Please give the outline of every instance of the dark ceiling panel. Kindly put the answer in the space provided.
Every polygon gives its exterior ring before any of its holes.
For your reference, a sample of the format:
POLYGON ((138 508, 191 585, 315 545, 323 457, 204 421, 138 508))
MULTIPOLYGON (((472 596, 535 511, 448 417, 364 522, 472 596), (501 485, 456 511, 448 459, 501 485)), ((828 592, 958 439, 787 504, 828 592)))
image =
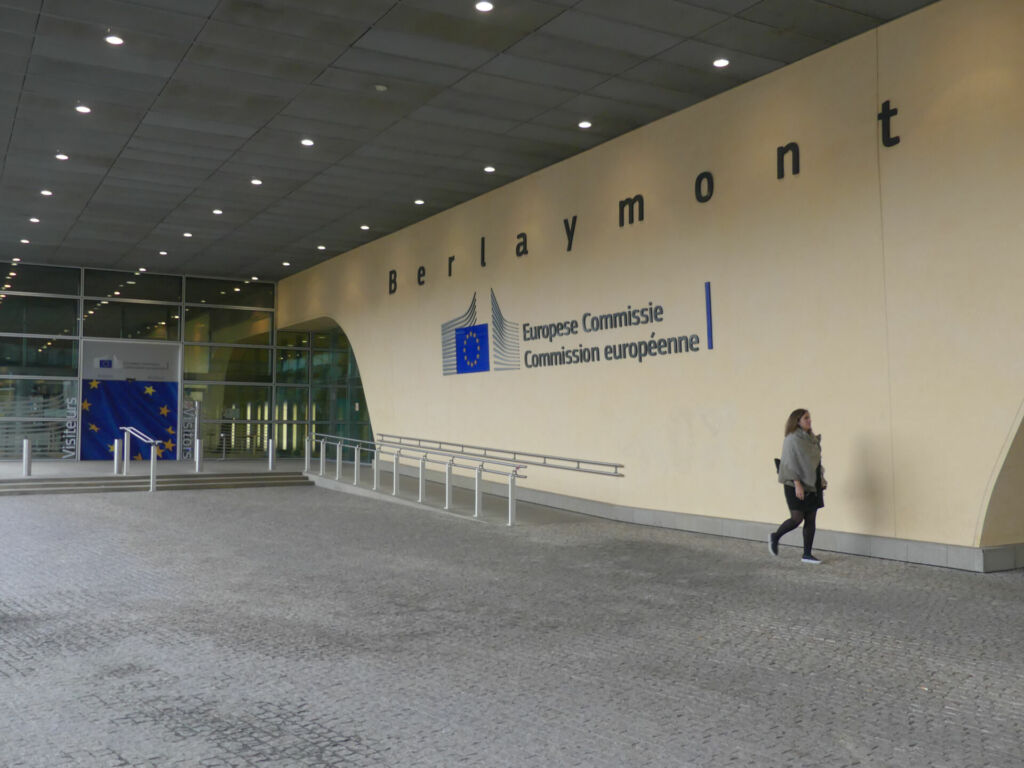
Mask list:
POLYGON ((728 18, 727 14, 678 2, 674 0, 631 0, 627 3, 620 0, 582 0, 574 8, 579 11, 631 24, 661 31, 681 37, 687 37, 698 34, 728 18))
POLYGON ((491 75, 572 91, 585 90, 595 86, 607 78, 606 74, 571 67, 561 66, 508 54, 501 54, 490 61, 478 70, 479 74, 491 75))
POLYGON ((611 20, 574 10, 565 12, 544 26, 542 30, 545 34, 624 52, 635 56, 650 57, 678 43, 681 38, 658 31, 611 20))
POLYGON ((37 17, 34 9, 30 11, 8 6, 4 4, 0 9, 0 32, 11 33, 30 38, 35 32, 37 17))
POLYGON ((825 41, 831 44, 864 32, 876 26, 878 20, 862 14, 834 7, 815 0, 763 0, 762 2, 741 14, 743 18, 776 28, 785 29, 812 38, 825 41))
POLYGON ((767 58, 789 63, 799 60, 827 47, 827 42, 792 32, 739 18, 734 17, 698 36, 700 41, 767 58))
POLYGON ((376 52, 420 60, 429 63, 472 69, 479 67, 495 55, 495 51, 471 45, 447 41, 427 36, 392 30, 373 28, 360 38, 355 47, 376 52))
POLYGON ((203 27, 205 19, 194 16, 146 6, 138 3, 120 2, 113 0, 46 0, 44 8, 47 15, 94 23, 103 29, 109 28, 126 38, 129 42, 132 30, 180 40, 192 40, 203 27))
POLYGON ((469 69, 459 66, 452 66, 413 59, 403 53, 398 55, 353 47, 340 56, 334 64, 336 68, 358 72, 371 76, 374 82, 389 83, 394 78, 440 86, 452 85, 466 75, 469 69))

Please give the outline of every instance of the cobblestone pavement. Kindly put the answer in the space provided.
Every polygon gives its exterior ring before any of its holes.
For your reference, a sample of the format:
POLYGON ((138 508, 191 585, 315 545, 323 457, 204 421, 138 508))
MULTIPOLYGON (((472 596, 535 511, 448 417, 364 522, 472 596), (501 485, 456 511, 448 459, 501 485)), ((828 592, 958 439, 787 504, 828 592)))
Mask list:
POLYGON ((976 574, 833 554, 822 567, 802 565, 792 547, 773 559, 764 545, 562 515, 514 529, 319 488, 7 498, 0 503, 0 766, 12 767, 226 766, 575 766, 620 768, 638 766, 901 766, 1020 768, 1024 760, 1024 573, 976 574))

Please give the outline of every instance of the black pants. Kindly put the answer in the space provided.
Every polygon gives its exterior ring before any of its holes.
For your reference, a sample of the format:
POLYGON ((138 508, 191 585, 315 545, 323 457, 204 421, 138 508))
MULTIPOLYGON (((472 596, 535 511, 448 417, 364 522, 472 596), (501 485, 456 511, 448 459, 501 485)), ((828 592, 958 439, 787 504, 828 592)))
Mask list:
POLYGON ((796 497, 794 487, 784 486, 787 505, 790 510, 790 518, 780 525, 775 534, 775 539, 780 540, 784 535, 798 527, 803 523, 804 555, 811 555, 816 529, 816 517, 818 506, 817 493, 806 492, 804 501, 796 497))

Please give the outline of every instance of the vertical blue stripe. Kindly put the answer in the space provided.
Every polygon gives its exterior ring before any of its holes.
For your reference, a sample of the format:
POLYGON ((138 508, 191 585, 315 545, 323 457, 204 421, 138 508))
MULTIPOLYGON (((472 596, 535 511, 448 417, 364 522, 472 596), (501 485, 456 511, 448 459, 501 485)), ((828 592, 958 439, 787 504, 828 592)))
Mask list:
POLYGON ((711 282, 705 282, 705 305, 708 310, 708 349, 715 349, 715 335, 711 317, 711 282))
POLYGON ((709 281, 705 281, 705 288, 706 309, 707 331, 707 347, 710 351, 714 347, 713 338, 712 304, 711 297, 711 285, 709 281))

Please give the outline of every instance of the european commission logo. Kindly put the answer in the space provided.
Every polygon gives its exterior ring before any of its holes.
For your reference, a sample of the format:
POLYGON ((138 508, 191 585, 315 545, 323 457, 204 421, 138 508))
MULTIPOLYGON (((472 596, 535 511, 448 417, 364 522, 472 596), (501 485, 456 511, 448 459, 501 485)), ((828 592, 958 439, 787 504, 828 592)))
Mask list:
POLYGON ((492 370, 516 370, 520 368, 519 355, 519 339, 520 324, 506 320, 501 311, 492 289, 490 293, 491 311, 491 324, 477 322, 477 298, 475 292, 467 310, 464 314, 445 323, 441 326, 442 344, 442 366, 444 375, 482 372, 492 370))

